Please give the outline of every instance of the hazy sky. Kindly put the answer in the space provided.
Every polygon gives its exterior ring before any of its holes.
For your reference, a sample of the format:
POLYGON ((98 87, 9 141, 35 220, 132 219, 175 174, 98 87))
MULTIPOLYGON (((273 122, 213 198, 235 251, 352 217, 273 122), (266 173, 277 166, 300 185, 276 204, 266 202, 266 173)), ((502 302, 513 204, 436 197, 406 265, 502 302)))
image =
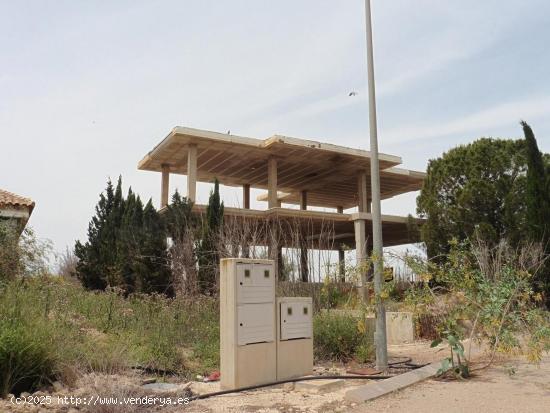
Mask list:
MULTIPOLYGON (((279 134, 368 149, 368 119, 363 1, 258 0, 100 1, 26 1, 0 0, 0 187, 33 198, 37 205, 30 222, 40 236, 52 239, 59 251, 84 235, 95 204, 108 179, 122 174, 125 186, 131 185, 145 200, 151 197, 158 206, 160 174, 136 170, 137 162, 177 124, 259 138, 279 134), (358 91, 357 96, 348 97, 349 91, 358 91)), ((546 0, 413 0, 373 0, 376 77, 377 81, 380 151, 402 156, 404 168, 424 170, 428 161, 457 144, 470 142, 480 136, 521 137, 520 118, 532 124, 542 150, 550 152, 550 3, 546 0)), ((405 214, 415 211, 415 193, 382 203, 384 213, 405 214)), ((227 205, 236 204, 240 192, 225 187, 222 194, 227 205)), ((170 188, 185 191, 185 177, 173 175, 170 188)), ((198 202, 207 200, 209 185, 199 185, 198 202)))

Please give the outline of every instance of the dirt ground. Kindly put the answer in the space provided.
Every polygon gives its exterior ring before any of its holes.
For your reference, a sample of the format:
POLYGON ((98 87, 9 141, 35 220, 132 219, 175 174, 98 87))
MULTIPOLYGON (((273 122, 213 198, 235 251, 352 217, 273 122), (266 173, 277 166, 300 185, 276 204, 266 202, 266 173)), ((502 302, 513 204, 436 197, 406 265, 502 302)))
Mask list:
MULTIPOLYGON (((546 357, 539 367, 533 366, 519 360, 500 360, 494 367, 480 372, 473 378, 464 382, 433 380, 428 380, 401 391, 361 405, 345 401, 344 396, 349 389, 366 383, 362 381, 346 381, 345 386, 335 391, 324 394, 312 394, 294 390, 291 384, 254 391, 215 397, 193 402, 187 405, 171 406, 152 405, 139 407, 126 405, 114 406, 104 406, 44 404, 40 406, 16 405, 7 400, 0 400, 0 412, 67 413, 92 412, 96 413, 165 412, 175 413, 256 412, 270 413, 281 412, 317 412, 321 413, 336 412, 466 412, 550 412, 550 357, 546 357)), ((48 393, 38 393, 38 395, 87 397, 95 395, 122 397, 142 397, 148 395, 174 398, 185 394, 186 382, 176 383, 179 387, 175 391, 154 393, 141 387, 143 376, 136 374, 125 376, 88 375, 82 378, 74 389, 59 388, 48 393)), ((390 347, 390 357, 410 356, 416 364, 436 361, 446 356, 446 349, 429 347, 429 342, 419 342, 411 344, 390 347)), ((202 383, 194 382, 189 385, 193 393, 209 393, 219 390, 219 383, 202 383)), ((318 371, 331 374, 343 373, 345 369, 337 365, 317 366, 318 371)), ((472 359, 479 361, 484 357, 480 349, 473 348, 472 359)))
POLYGON ((354 409, 353 412, 414 412, 431 413, 440 412, 527 413, 550 412, 550 357, 546 357, 539 367, 530 365, 523 361, 509 361, 484 371, 479 372, 476 377, 463 382, 449 381, 428 380, 395 393, 367 403, 354 409), (515 370, 515 374, 511 374, 511 369, 515 370))

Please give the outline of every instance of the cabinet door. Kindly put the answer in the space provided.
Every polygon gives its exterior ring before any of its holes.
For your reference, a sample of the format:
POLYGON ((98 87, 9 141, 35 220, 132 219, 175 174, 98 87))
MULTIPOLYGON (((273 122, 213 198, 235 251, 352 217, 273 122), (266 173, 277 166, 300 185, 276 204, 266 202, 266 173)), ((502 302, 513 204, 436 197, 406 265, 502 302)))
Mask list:
POLYGON ((300 338, 312 338, 312 307, 311 302, 298 301, 294 302, 290 301, 291 302, 280 302, 280 316, 281 340, 284 340, 300 338))
POLYGON ((264 342, 272 342, 275 338, 274 311, 274 307, 273 303, 266 303, 262 304, 246 304, 237 306, 237 327, 238 331, 237 338, 237 345, 243 345, 264 342))
POLYGON ((237 304, 274 302, 275 296, 275 283, 273 265, 259 264, 237 264, 237 304))

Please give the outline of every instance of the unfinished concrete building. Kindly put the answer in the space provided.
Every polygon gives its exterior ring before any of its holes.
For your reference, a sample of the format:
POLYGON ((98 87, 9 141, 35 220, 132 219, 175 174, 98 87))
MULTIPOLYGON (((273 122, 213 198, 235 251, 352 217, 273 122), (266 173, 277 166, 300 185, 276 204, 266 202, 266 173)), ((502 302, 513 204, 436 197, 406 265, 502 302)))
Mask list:
MULTIPOLYGON (((364 261, 371 249, 370 178, 370 152, 336 145, 278 135, 263 140, 177 126, 138 163, 139 170, 159 172, 161 176, 161 209, 168 204, 170 174, 187 175, 187 196, 192 202, 196 200, 197 182, 212 182, 217 178, 222 185, 242 188, 241 208, 224 207, 224 225, 231 235, 232 255, 248 257, 251 246, 267 246, 269 257, 281 264, 281 248, 294 248, 300 252, 300 280, 309 280, 308 249, 339 251, 340 273, 344 276, 344 250, 355 248, 358 262, 364 261), (267 209, 250 209, 250 191, 252 187, 267 191, 257 199, 266 202, 267 209)), ((381 198, 386 199, 408 192, 421 189, 425 173, 395 167, 403 162, 400 157, 380 153, 381 198)), ((410 221, 407 217, 382 215, 384 247, 417 241, 410 229, 410 221)), ((193 210, 198 214, 204 214, 206 206, 195 204, 193 210)))

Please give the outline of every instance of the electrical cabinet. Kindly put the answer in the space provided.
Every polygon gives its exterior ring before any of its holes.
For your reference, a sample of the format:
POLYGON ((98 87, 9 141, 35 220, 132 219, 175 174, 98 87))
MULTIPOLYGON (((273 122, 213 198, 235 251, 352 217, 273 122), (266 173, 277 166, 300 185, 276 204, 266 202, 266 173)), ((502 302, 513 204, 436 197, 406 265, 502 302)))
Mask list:
POLYGON ((282 380, 290 378, 311 375, 313 372, 313 343, 312 320, 312 299, 309 297, 282 297, 277 299, 276 314, 277 312, 277 379, 282 380))
POLYGON ((230 258, 221 260, 220 269, 220 360, 221 388, 230 389, 271 382, 276 380, 276 325, 275 302, 275 283, 274 262, 269 260, 241 259, 230 258))

